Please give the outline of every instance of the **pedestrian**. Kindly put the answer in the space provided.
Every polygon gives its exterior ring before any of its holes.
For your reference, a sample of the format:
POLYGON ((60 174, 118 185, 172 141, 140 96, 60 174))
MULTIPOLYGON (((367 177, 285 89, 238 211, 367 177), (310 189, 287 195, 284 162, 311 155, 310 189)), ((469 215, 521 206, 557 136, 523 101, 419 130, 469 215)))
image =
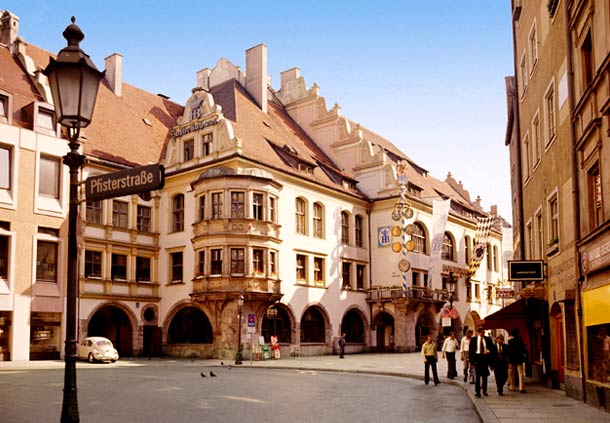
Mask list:
POLYGON ((344 358, 345 346, 346 343, 345 338, 345 333, 342 333, 341 336, 338 341, 339 349, 339 358, 342 359, 344 358))
POLYGON ((510 391, 515 391, 515 371, 517 372, 519 392, 524 393, 526 392, 524 386, 524 363, 528 360, 528 355, 526 346, 520 335, 520 331, 519 328, 514 328, 511 332, 512 338, 508 340, 509 352, 509 358, 508 356, 509 363, 508 386, 510 391))
POLYGON ((481 398, 481 391, 484 396, 488 396, 487 389, 488 376, 490 375, 489 367, 493 362, 494 346, 491 338, 485 335, 485 330, 483 327, 479 327, 477 331, 478 335, 471 339, 469 347, 469 354, 470 362, 475 366, 475 397, 481 398))
POLYGON ((496 339, 497 342, 496 347, 497 353, 495 357, 494 366, 494 372, 495 380, 497 388, 498 395, 503 396, 503 388, 507 380, 508 376, 508 369, 509 365, 508 358, 510 354, 510 349, 507 344, 504 343, 504 335, 499 335, 496 339))
POLYGON ((440 382, 437 371, 437 347, 436 343, 432 341, 432 336, 428 335, 425 342, 422 347, 421 354, 424 358, 425 366, 425 371, 424 380, 426 385, 428 385, 430 380, 429 373, 431 367, 435 386, 439 384, 440 382))
POLYGON ((456 352, 459 348, 458 342, 453 331, 451 331, 449 337, 444 340, 442 348, 442 357, 446 359, 448 367, 447 376, 450 380, 457 376, 456 363, 456 352))
POLYGON ((473 385, 475 382, 474 377, 474 366, 471 365, 469 357, 469 345, 473 334, 473 330, 467 329, 466 336, 462 338, 461 342, 460 351, 460 358, 463 363, 464 382, 469 382, 473 385))

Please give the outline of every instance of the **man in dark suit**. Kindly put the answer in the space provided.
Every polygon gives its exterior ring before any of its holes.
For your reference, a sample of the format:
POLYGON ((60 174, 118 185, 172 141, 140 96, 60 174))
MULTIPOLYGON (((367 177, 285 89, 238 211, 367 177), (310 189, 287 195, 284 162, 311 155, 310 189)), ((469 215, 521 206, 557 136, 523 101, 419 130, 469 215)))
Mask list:
POLYGON ((508 378, 508 357, 510 353, 509 346, 504 343, 504 335, 500 335, 495 339, 497 340, 496 349, 497 353, 496 354, 494 365, 494 372, 498 395, 503 396, 503 388, 508 378))
POLYGON ((493 365, 495 354, 495 348, 491 338, 485 335, 485 330, 482 326, 477 329, 478 335, 471 339, 469 347, 469 357, 475 368, 475 397, 481 398, 481 391, 484 396, 488 396, 487 387, 489 373, 489 366, 493 365))

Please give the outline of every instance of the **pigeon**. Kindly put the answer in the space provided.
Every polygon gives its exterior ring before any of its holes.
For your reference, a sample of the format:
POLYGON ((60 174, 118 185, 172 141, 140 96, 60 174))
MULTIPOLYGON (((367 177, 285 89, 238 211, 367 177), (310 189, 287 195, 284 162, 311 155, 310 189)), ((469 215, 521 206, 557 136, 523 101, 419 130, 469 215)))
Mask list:
POLYGON ((200 373, 201 377, 205 378, 207 376, 202 372, 200 373))
POLYGON ((227 365, 227 369, 230 369, 228 370, 232 369, 232 367, 229 363, 229 365, 227 365))
POLYGON ((211 370, 210 372, 210 376, 213 377, 217 377, 216 374, 214 374, 211 370))
POLYGON ((221 361, 220 364, 222 366, 224 366, 224 362, 221 361))

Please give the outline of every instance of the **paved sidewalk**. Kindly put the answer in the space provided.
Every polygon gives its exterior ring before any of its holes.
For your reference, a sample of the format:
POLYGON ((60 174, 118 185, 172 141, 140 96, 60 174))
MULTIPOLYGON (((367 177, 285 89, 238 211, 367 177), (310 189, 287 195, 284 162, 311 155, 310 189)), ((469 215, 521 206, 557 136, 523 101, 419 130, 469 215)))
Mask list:
MULTIPOLYGON (((447 371, 446 361, 440 358, 438 370, 442 383, 449 383, 462 388, 468 393, 483 422, 503 423, 514 422, 526 423, 533 422, 575 423, 580 422, 610 422, 610 413, 597 409, 577 400, 567 397, 563 391, 553 390, 526 382, 526 393, 511 392, 505 387, 503 398, 497 395, 493 374, 490 378, 488 386, 489 397, 475 398, 473 385, 463 383, 461 378, 450 380, 444 377, 447 371)), ((283 358, 279 360, 251 361, 246 356, 243 362, 243 367, 250 367, 294 369, 364 373, 371 373, 413 378, 423 380, 423 359, 419 353, 391 354, 381 354, 370 353, 347 355, 342 359, 335 355, 291 358, 283 358)), ((167 358, 157 359, 136 358, 119 360, 115 365, 120 366, 161 366, 170 362, 175 365, 216 367, 221 365, 221 360, 178 360, 167 358)), ((0 372, 20 369, 53 368, 64 367, 64 361, 24 361, 22 362, 0 362, 0 372)), ((85 362, 78 362, 76 367, 96 366, 85 362)), ((233 361, 224 360, 224 365, 230 364, 234 367, 233 361)), ((457 363, 458 373, 461 373, 461 363, 457 363)), ((430 385, 430 391, 434 392, 434 387, 430 385)))

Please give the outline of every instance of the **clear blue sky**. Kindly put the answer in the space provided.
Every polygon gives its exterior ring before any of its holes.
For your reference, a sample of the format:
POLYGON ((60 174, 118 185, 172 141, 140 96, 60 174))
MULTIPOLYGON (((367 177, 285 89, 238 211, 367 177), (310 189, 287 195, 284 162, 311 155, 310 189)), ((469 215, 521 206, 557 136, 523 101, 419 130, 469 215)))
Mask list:
POLYGON ((210 1, 206 0, 165 2, 156 1, 0 0, 0 9, 13 11, 20 19, 20 34, 27 41, 55 53, 66 45, 61 33, 74 14, 86 37, 81 46, 102 70, 106 56, 116 52, 124 55, 123 72, 125 82, 154 93, 163 93, 182 105, 195 85, 195 71, 214 66, 221 56, 245 69, 245 50, 260 43, 268 45, 269 71, 274 89, 279 89, 279 72, 298 66, 309 88, 316 81, 329 107, 338 102, 344 115, 388 139, 437 178, 444 179, 449 171, 468 189, 473 199, 480 195, 485 209, 496 203, 502 216, 511 221, 508 148, 504 145, 507 116, 504 77, 513 74, 510 0, 363 1, 359 0, 289 1, 210 1))

